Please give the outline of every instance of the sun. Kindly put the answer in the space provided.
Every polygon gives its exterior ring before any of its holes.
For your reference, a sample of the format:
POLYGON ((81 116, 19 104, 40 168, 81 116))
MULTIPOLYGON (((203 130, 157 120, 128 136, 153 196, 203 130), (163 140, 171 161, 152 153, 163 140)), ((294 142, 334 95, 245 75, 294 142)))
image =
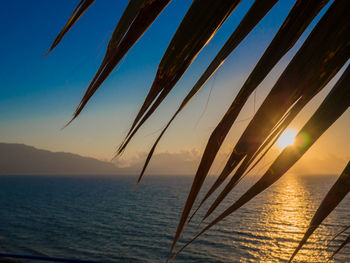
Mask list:
POLYGON ((297 132, 291 129, 286 129, 281 135, 277 141, 277 146, 282 150, 288 146, 291 145, 293 145, 295 141, 295 137, 297 134, 297 132))

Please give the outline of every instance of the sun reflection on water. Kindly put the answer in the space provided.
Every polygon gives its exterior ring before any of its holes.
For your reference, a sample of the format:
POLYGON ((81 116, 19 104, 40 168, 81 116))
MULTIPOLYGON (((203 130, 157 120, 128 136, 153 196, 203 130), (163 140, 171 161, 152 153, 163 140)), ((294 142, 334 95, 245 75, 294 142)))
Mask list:
MULTIPOLYGON (((259 220, 260 224, 259 228, 263 229, 264 240, 262 244, 260 243, 257 251, 253 252, 255 258, 259 258, 261 262, 277 262, 276 258, 283 262, 288 260, 305 232, 313 215, 317 208, 318 204, 313 197, 309 190, 305 188, 299 177, 289 176, 282 182, 275 186, 271 187, 271 191, 268 191, 263 201, 263 205, 259 220)), ((299 253, 293 262, 325 262, 330 253, 325 250, 327 241, 329 237, 316 231, 311 237, 307 243, 299 253)), ((263 234, 256 230, 255 236, 260 236, 263 234)))

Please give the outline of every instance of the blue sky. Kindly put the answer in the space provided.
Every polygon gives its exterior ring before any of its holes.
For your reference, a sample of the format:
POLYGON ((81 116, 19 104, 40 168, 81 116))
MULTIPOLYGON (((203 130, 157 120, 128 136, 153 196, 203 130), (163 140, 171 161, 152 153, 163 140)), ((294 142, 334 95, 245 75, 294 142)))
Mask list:
MULTIPOLYGON (((45 0, 39 1, 5 1, 0 11, 0 55, 2 60, 0 74, 1 83, 0 96, 0 141, 23 143, 50 150, 71 152, 103 159, 110 159, 113 153, 128 129, 153 80, 159 62, 172 37, 191 2, 187 0, 173 0, 125 58, 88 104, 80 117, 64 130, 60 130, 70 118, 80 99, 102 60, 108 40, 128 1, 97 0, 65 37, 56 49, 49 56, 43 56, 79 1, 45 0)), ((281 0, 248 37, 231 55, 224 65, 214 76, 215 80, 210 80, 203 89, 176 121, 159 147, 160 152, 179 152, 194 149, 202 150, 211 132, 234 97, 240 87, 287 15, 294 2, 289 0, 281 0)), ((136 154, 148 150, 154 140, 155 132, 163 126, 188 91, 230 35, 253 1, 244 0, 200 54, 169 96, 131 144, 125 158, 131 158, 136 154)), ((296 46, 285 56, 262 84, 257 92, 257 104, 261 103, 271 86, 314 25, 315 21, 308 29, 296 46)), ((223 151, 228 151, 237 136, 247 123, 243 123, 238 127, 234 128, 223 151)), ((324 91, 306 110, 305 116, 309 116, 326 93, 324 91)), ((251 100, 240 116, 243 119, 253 115, 251 100)), ((342 122, 337 129, 340 137, 349 131, 342 122)), ((296 126, 300 127, 306 117, 302 117, 296 126)))

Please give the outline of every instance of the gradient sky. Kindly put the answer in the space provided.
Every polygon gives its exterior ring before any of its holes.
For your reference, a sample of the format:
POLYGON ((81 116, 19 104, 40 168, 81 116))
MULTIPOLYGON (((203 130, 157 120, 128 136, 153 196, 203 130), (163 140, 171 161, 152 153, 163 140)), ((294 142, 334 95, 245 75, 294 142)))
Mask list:
MULTIPOLYGON (((172 37, 191 2, 187 0, 173 0, 150 28, 131 50, 125 59, 111 75, 89 103, 77 120, 65 129, 61 129, 71 117, 74 110, 102 60, 108 40, 128 1, 97 0, 66 36, 57 48, 47 58, 43 56, 79 1, 45 0, 38 1, 5 1, 0 11, 0 55, 2 60, 0 74, 1 83, 0 94, 0 142, 23 143, 48 150, 70 152, 106 160, 110 160, 117 147, 128 129, 152 83, 158 64, 172 37)), ((193 152, 197 163, 211 132, 224 113, 248 75, 287 15, 295 1, 281 0, 231 55, 223 65, 197 96, 174 122, 158 148, 158 154, 183 154, 185 159, 193 152)), ((253 1, 244 0, 200 54, 159 109, 140 131, 119 163, 139 162, 153 142, 158 130, 162 128, 188 91, 216 54, 250 6, 253 1)), ((350 157, 350 144, 348 139, 350 114, 348 110, 307 153, 303 164, 299 168, 298 172, 316 173, 341 172, 350 157), (316 170, 312 169, 317 163, 321 164, 316 170)), ((278 64, 259 87, 256 93, 256 109, 262 101, 274 82, 310 32, 318 19, 319 15, 295 46, 278 64)), ((296 121, 291 124, 291 128, 299 130, 338 78, 339 74, 331 82, 306 108, 296 121)), ((235 125, 222 150, 222 156, 228 153, 249 121, 244 121, 235 125)), ((238 119, 243 120, 253 116, 254 110, 252 97, 238 119)))

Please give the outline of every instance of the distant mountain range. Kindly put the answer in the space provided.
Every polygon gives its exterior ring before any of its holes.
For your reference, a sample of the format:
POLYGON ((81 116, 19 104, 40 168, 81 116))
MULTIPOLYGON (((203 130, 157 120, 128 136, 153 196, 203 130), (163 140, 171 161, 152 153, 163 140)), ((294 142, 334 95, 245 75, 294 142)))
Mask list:
POLYGON ((33 147, 22 144, 18 144, 0 143, 0 174, 20 174, 18 175, 32 174, 49 175, 54 174, 58 175, 73 174, 89 175, 96 174, 120 174, 129 171, 123 171, 123 169, 116 167, 113 163, 101 161, 93 158, 85 157, 76 154, 61 152, 53 152, 45 150, 41 150, 33 147))
MULTIPOLYGON (((77 154, 62 152, 55 152, 38 149, 34 147, 23 144, 9 143, 0 143, 0 175, 11 175, 15 174, 20 175, 88 175, 116 174, 121 175, 138 175, 142 169, 147 153, 140 153, 130 159, 117 159, 113 162, 102 161, 94 158, 81 156, 77 154)), ((195 151, 185 151, 178 153, 159 153, 155 154, 147 173, 156 175, 177 174, 185 175, 186 174, 193 174, 196 168, 196 164, 199 160, 199 154, 195 151)))

